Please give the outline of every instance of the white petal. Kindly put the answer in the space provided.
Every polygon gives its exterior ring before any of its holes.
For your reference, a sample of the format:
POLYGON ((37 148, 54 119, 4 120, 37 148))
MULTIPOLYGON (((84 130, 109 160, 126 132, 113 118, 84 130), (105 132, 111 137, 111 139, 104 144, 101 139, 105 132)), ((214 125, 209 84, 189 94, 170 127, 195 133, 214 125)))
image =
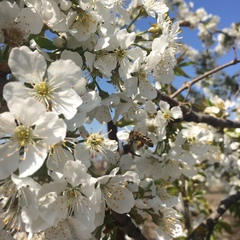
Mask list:
POLYGON ((68 120, 66 118, 65 122, 67 125, 67 129, 70 131, 74 131, 81 126, 82 126, 86 119, 86 112, 82 112, 80 113, 76 113, 74 117, 72 119, 68 120))
POLYGON ((152 50, 157 52, 163 54, 165 50, 168 45, 168 36, 166 35, 161 35, 161 37, 157 38, 154 39, 152 45, 152 50))
POLYGON ((26 126, 30 126, 44 119, 46 113, 46 109, 44 105, 36 100, 32 98, 22 99, 17 98, 13 98, 11 102, 10 100, 8 103, 9 110, 15 114, 15 115, 22 124, 26 126))
POLYGON ((38 83, 43 80, 42 79, 45 73, 46 69, 46 62, 44 57, 37 51, 32 52, 29 48, 25 46, 21 46, 20 48, 15 48, 10 52, 9 59, 8 63, 13 75, 18 79, 25 82, 34 83, 38 83))
POLYGON ((49 67, 47 71, 48 73, 49 82, 51 83, 53 82, 56 84, 60 84, 60 87, 64 89, 65 87, 70 88, 74 86, 78 81, 81 77, 82 72, 80 67, 75 64, 72 60, 64 60, 60 59, 60 60, 53 62, 49 67))
POLYGON ((106 123, 112 120, 109 110, 110 109, 106 106, 102 105, 103 106, 99 106, 96 110, 95 117, 101 124, 106 123))
POLYGON ((64 50, 61 54, 61 59, 65 60, 72 59, 70 60, 74 61, 75 64, 81 68, 82 68, 83 62, 81 55, 79 53, 70 51, 71 50, 64 50))
POLYGON ((41 18, 40 18, 38 14, 34 13, 30 8, 24 8, 20 11, 19 16, 19 20, 20 18, 19 24, 18 24, 20 28, 24 31, 26 35, 25 37, 26 37, 31 34, 30 33, 34 34, 38 34, 41 30, 43 26, 43 23, 41 18), (34 22, 33 20, 34 18, 34 22))
POLYGON ((20 11, 20 9, 18 5, 16 4, 12 4, 8 1, 1 1, 0 4, 0 26, 2 30, 2 27, 5 27, 12 23, 15 19, 20 11))
POLYGON ((12 100, 14 96, 15 97, 23 99, 25 99, 29 97, 31 97, 31 95, 29 95, 30 89, 28 90, 25 88, 24 87, 22 83, 18 82, 10 82, 5 85, 3 91, 3 96, 4 98, 7 102, 12 100))
POLYGON ((119 31, 116 35, 116 37, 118 41, 119 45, 122 48, 120 49, 125 49, 129 47, 134 41, 136 37, 136 36, 135 32, 129 33, 128 33, 126 29, 123 29, 119 31))
POLYGON ((69 89, 64 91, 58 92, 56 92, 52 95, 54 96, 54 100, 52 103, 52 110, 56 112, 58 115, 63 114, 66 119, 68 120, 72 118, 73 118, 77 111, 77 108, 82 104, 82 100, 78 94, 72 89, 69 89))
POLYGON ((100 105, 101 99, 99 95, 96 91, 91 91, 85 94, 81 97, 83 101, 82 105, 78 108, 80 112, 89 112, 96 107, 100 105))
POLYGON ((153 69, 161 60, 161 54, 157 52, 153 51, 151 52, 150 53, 146 59, 146 68, 149 69, 153 69))
POLYGON ((116 212, 121 214, 130 212, 135 203, 134 197, 133 196, 131 192, 125 187, 118 186, 120 187, 113 187, 112 190, 112 197, 108 197, 108 199, 105 195, 106 199, 107 205, 113 210, 116 212))
POLYGON ((129 131, 125 130, 121 130, 117 132, 117 136, 119 140, 126 141, 129 139, 129 131))
POLYGON ((95 46, 95 51, 98 51, 103 49, 109 46, 109 42, 110 38, 109 37, 106 37, 98 39, 97 44, 95 46))
POLYGON ((161 100, 159 104, 160 108, 163 112, 167 112, 169 110, 170 106, 167 102, 161 100))
POLYGON ((174 106, 176 107, 171 108, 172 115, 174 119, 182 118, 183 115, 182 114, 181 108, 178 106, 174 106))
POLYGON ((157 97, 157 92, 155 88, 152 84, 153 83, 149 82, 146 78, 146 80, 141 80, 139 86, 140 94, 144 97, 145 97, 149 100, 151 100, 157 97))
POLYGON ((90 157, 90 153, 88 149, 87 149, 85 145, 79 144, 75 146, 74 153, 75 158, 79 161, 87 167, 85 168, 89 168, 91 166, 90 157))
POLYGON ((92 177, 90 175, 86 173, 87 169, 80 161, 70 161, 72 160, 68 161, 67 162, 64 167, 63 172, 64 175, 67 181, 74 187, 81 184, 84 181, 86 181, 92 177))
POLYGON ((41 137, 43 140, 47 145, 48 146, 53 145, 63 140, 65 140, 64 139, 66 135, 66 125, 62 119, 59 119, 55 112, 48 112, 43 116, 45 116, 44 121, 40 122, 37 124, 35 130, 34 128, 34 133, 38 135, 40 139, 41 137))
POLYGON ((0 145, 0 180, 4 179, 8 177, 17 169, 19 160, 19 151, 14 151, 18 148, 18 144, 13 142, 9 142, 0 145))
POLYGON ((12 136, 14 131, 16 127, 15 118, 14 114, 9 112, 5 112, 1 114, 0 115, 0 130, 1 128, 0 134, 0 138, 5 137, 6 135, 10 137, 11 136, 12 136))
POLYGON ((26 153, 26 158, 20 162, 19 167, 19 177, 26 177, 31 175, 34 173, 41 167, 45 160, 47 156, 47 149, 39 146, 28 146, 28 149, 26 153))

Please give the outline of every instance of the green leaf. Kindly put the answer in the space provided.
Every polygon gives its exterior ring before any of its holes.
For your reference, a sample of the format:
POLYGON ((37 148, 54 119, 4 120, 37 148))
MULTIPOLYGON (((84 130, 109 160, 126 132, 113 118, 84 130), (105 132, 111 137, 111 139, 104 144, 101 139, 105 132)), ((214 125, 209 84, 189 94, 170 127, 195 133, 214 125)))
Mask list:
POLYGON ((174 70, 175 75, 179 76, 183 76, 187 78, 190 78, 190 76, 188 76, 182 68, 178 66, 176 66, 175 65, 174 70))
POLYGON ((49 50, 56 50, 57 48, 53 43, 52 41, 45 37, 40 36, 36 36, 35 38, 34 36, 34 39, 39 46, 44 49, 49 50))
POLYGON ((218 223, 217 224, 220 229, 224 229, 227 233, 232 234, 234 233, 230 224, 224 221, 218 221, 218 223))
POLYGON ((183 62, 177 65, 180 67, 188 66, 193 65, 196 63, 192 61, 188 61, 190 62, 183 62))
POLYGON ((230 137, 236 139, 240 139, 240 133, 235 130, 237 129, 228 129, 224 131, 225 133, 226 134, 230 137))
POLYGON ((134 124, 134 121, 127 121, 123 118, 121 119, 115 123, 116 126, 121 127, 132 125, 134 124))

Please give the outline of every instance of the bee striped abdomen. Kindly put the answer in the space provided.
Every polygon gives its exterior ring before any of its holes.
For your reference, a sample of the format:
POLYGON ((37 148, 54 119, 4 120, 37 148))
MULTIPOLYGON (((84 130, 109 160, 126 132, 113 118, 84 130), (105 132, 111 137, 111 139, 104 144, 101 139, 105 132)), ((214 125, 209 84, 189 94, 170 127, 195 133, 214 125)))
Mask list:
POLYGON ((140 132, 138 131, 131 131, 129 135, 129 141, 130 143, 135 142, 137 143, 137 147, 139 148, 144 146, 145 145, 149 147, 153 147, 153 143, 152 140, 140 132))

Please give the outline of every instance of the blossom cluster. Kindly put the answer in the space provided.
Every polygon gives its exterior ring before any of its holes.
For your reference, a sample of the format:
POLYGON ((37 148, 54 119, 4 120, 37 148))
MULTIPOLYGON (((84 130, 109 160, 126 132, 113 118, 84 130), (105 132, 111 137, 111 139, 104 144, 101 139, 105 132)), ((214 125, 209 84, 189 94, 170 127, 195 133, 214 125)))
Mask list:
MULTIPOLYGON (((95 1, 41 0, 22 0, 17 3, 9 1, 0 1, 0 39, 2 56, 0 70, 8 73, 2 96, 6 104, 6 110, 0 114, 0 190, 1 213, 0 236, 4 239, 103 239, 111 239, 113 229, 107 230, 115 223, 111 213, 128 214, 142 231, 148 227, 153 229, 155 239, 171 239, 182 235, 181 216, 175 207, 179 202, 178 196, 173 194, 169 190, 173 184, 183 176, 191 178, 197 174, 196 165, 207 159, 216 161, 221 149, 211 145, 215 140, 216 132, 214 128, 205 124, 181 123, 183 114, 180 106, 171 106, 168 102, 158 99, 159 89, 164 91, 174 79, 174 71, 178 63, 177 56, 181 51, 179 22, 173 22, 168 15, 171 1, 155 0, 135 0, 126 6, 123 1, 115 1, 99 0, 95 1), (135 20, 148 16, 156 22, 142 32, 136 30, 135 20), (119 127, 129 127, 115 132, 111 128, 107 134, 91 129, 97 122, 99 126, 109 123, 119 127), (119 141, 107 138, 112 132, 119 141)), ((230 103, 221 108, 217 105, 206 107, 206 113, 217 114, 228 109, 230 103)), ((189 20, 201 22, 199 11, 189 20)), ((201 38, 205 37, 202 29, 201 38)))

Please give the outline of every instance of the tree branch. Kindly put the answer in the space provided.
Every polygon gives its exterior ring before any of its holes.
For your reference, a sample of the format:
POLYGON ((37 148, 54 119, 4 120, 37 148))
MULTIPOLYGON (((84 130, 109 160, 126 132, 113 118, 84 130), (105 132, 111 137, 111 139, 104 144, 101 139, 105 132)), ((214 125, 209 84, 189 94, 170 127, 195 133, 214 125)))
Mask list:
POLYGON ((113 211, 112 210, 112 215, 116 221, 119 225, 119 228, 125 232, 128 236, 136 240, 147 240, 141 232, 141 231, 132 221, 130 217, 125 214, 120 214, 113 211))
POLYGON ((157 101, 158 100, 162 100, 168 102, 171 107, 178 106, 180 106, 183 113, 183 117, 182 119, 183 121, 201 123, 205 123, 214 127, 227 128, 240 128, 240 122, 233 121, 225 119, 223 119, 215 117, 205 114, 201 114, 197 113, 183 105, 177 101, 170 97, 160 91, 158 91, 157 101))
POLYGON ((212 235, 214 228, 218 221, 221 216, 234 204, 238 201, 240 200, 240 192, 235 193, 237 194, 232 195, 221 201, 215 213, 213 214, 203 222, 188 236, 187 240, 209 240, 211 235, 212 235))
POLYGON ((239 63, 240 61, 240 60, 237 59, 235 55, 235 57, 234 60, 230 61, 230 62, 223 65, 217 67, 195 78, 189 82, 185 82, 182 87, 179 88, 176 92, 171 95, 171 98, 175 98, 178 95, 183 91, 186 89, 190 89, 192 86, 193 85, 199 81, 223 69, 228 67, 239 63))
MULTIPOLYGON (((113 211, 112 210, 112 215, 118 225, 118 228, 123 231, 130 237, 137 240, 147 240, 144 236, 141 231, 132 221, 130 217, 125 214, 120 214, 113 211)), ((111 121, 107 123, 108 131, 108 135, 109 139, 118 141, 117 134, 117 126, 111 121)), ((124 239, 124 236, 121 238, 124 239)))

